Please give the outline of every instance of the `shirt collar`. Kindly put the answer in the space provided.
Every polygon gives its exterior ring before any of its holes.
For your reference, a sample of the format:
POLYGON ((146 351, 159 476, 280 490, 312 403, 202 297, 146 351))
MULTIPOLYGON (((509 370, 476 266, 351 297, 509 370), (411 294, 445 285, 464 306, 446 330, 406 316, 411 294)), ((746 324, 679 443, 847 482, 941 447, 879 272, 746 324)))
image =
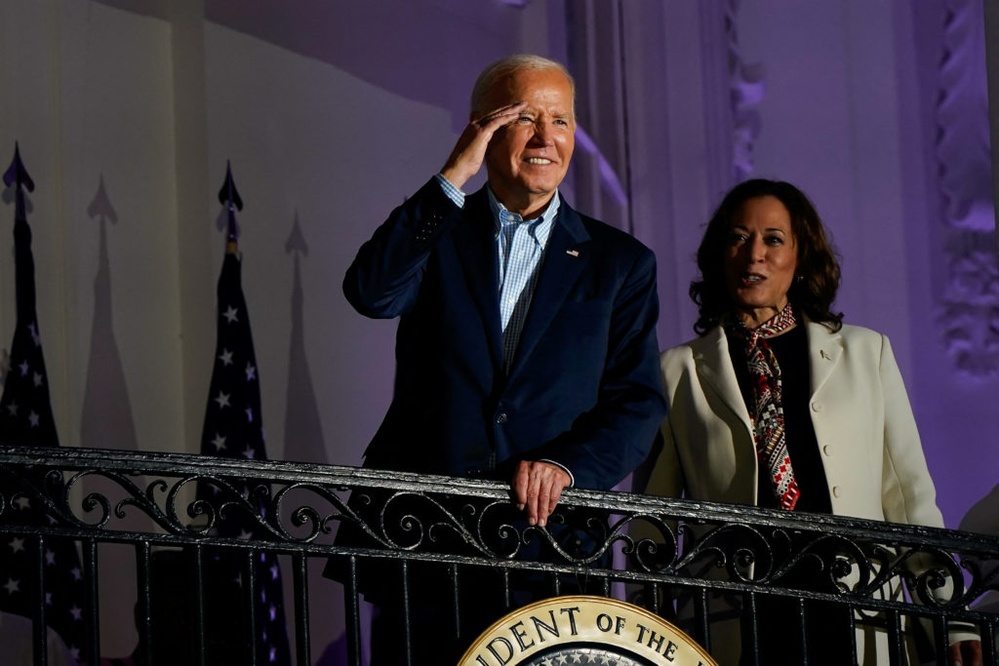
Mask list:
POLYGON ((535 218, 526 221, 519 214, 509 211, 495 196, 491 188, 487 186, 486 189, 497 235, 501 233, 503 226, 527 223, 532 234, 543 247, 546 243, 555 217, 560 207, 560 197, 558 191, 556 190, 549 204, 541 214, 535 218))

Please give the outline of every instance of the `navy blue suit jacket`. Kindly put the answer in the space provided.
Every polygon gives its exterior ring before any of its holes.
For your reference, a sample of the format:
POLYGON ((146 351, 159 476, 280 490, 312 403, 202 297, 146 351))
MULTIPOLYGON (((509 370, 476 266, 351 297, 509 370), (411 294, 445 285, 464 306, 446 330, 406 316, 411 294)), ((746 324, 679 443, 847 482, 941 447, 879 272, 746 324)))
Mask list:
POLYGON ((647 458, 665 414, 655 329, 658 310, 654 254, 630 235, 574 211, 562 200, 543 259, 536 289, 509 374, 503 369, 495 228, 485 188, 467 197, 463 209, 456 206, 433 179, 395 210, 360 249, 343 282, 346 297, 359 313, 376 318, 398 318, 394 396, 387 415, 365 453, 365 466, 455 476, 485 476, 509 481, 516 461, 548 459, 571 469, 577 488, 610 489, 647 458))

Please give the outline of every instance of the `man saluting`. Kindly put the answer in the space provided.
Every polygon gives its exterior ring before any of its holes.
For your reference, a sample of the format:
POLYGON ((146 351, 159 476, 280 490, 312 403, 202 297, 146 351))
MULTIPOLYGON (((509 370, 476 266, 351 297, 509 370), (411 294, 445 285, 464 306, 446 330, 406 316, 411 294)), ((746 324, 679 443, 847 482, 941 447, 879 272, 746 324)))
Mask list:
POLYGON ((610 489, 647 458, 665 413, 655 332, 658 310, 654 254, 632 236, 573 210, 559 192, 574 150, 574 83, 562 64, 537 56, 523 55, 502 59, 482 71, 472 91, 470 120, 440 172, 395 210, 360 249, 344 280, 344 294, 358 313, 375 318, 399 317, 396 350, 397 369, 392 404, 365 454, 364 466, 415 472, 500 479, 510 484, 514 502, 530 525, 544 526, 566 487, 610 489), (485 165, 488 184, 468 196, 461 189, 485 165))

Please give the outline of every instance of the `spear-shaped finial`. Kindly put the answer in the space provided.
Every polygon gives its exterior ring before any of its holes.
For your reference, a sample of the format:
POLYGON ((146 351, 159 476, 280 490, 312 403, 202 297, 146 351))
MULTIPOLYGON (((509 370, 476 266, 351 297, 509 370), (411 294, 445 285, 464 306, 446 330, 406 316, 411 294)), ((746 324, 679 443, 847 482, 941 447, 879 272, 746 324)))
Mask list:
POLYGON ((88 206, 86 212, 91 219, 98 217, 100 221, 109 220, 112 224, 116 224, 118 219, 115 211, 106 192, 103 175, 101 173, 98 190, 93 199, 88 206))
POLYGON ((21 159, 18 145, 15 141, 15 153, 12 163, 3 176, 3 181, 6 186, 13 189, 16 204, 13 234, 14 238, 15 282, 17 317, 17 325, 35 326, 35 302, 34 261, 31 249, 32 233, 27 221, 26 190, 31 193, 34 189, 34 184, 21 159))
POLYGON ((19 145, 15 141, 15 154, 12 163, 4 174, 3 179, 4 184, 9 187, 16 184, 19 190, 22 186, 32 193, 34 189, 34 183, 24 166, 19 153, 19 145))
POLYGON ((243 204, 232 177, 230 162, 227 159, 227 165, 226 178, 224 183, 218 194, 219 201, 227 208, 228 214, 227 237, 227 243, 235 243, 238 241, 239 231, 235 216, 235 210, 242 210, 243 204))
POLYGON ((236 219, 235 210, 242 210, 243 204, 233 179, 229 160, 227 160, 226 179, 218 195, 219 200, 225 208, 227 217, 226 232, 226 252, 234 254, 238 254, 239 227, 236 219))
POLYGON ((19 145, 15 141, 15 154, 12 163, 3 175, 3 182, 8 187, 14 187, 15 199, 15 220, 26 220, 27 215, 26 212, 24 189, 31 193, 34 189, 34 183, 23 164, 19 152, 19 145))
POLYGON ((285 249, 286 253, 292 253, 308 255, 309 248, 299 225, 298 214, 296 209, 292 229, 288 238, 285 244, 285 249))

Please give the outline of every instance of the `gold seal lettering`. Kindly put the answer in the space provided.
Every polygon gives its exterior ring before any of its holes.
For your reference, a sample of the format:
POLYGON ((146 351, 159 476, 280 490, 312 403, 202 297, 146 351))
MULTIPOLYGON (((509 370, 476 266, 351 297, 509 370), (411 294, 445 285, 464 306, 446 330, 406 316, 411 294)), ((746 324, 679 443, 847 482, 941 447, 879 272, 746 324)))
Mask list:
POLYGON ((581 609, 577 606, 571 607, 565 607, 560 609, 560 613, 568 613, 570 622, 570 631, 572 636, 578 635, 575 616, 581 609))
POLYGON ((509 663, 515 654, 512 644, 505 637, 496 637, 487 645, 487 649, 496 659, 498 664, 502 666, 509 663), (498 643, 505 647, 508 653, 506 657, 501 656, 494 646, 494 645, 498 643))
POLYGON ((552 598, 530 604, 497 621, 470 646, 457 666, 522 666, 536 661, 540 653, 550 654, 560 660, 580 658, 597 653, 632 655, 644 663, 713 666, 719 666, 695 641, 664 619, 642 608, 611 598, 578 595, 552 598))
POLYGON ((612 631, 617 635, 621 635, 627 621, 625 617, 619 616, 612 617, 609 613, 600 613, 596 619, 596 625, 599 630, 606 633, 612 631))
POLYGON ((533 640, 529 643, 525 643, 524 639, 527 635, 526 631, 523 628, 524 622, 518 622, 510 627, 510 629, 518 643, 522 652, 535 645, 533 640))
POLYGON ((560 637, 558 625, 555 616, 554 610, 549 610, 549 615, 551 623, 550 625, 546 624, 542 619, 534 615, 531 616, 539 642, 544 643, 546 639, 542 633, 542 629, 550 633, 556 639, 560 637))

